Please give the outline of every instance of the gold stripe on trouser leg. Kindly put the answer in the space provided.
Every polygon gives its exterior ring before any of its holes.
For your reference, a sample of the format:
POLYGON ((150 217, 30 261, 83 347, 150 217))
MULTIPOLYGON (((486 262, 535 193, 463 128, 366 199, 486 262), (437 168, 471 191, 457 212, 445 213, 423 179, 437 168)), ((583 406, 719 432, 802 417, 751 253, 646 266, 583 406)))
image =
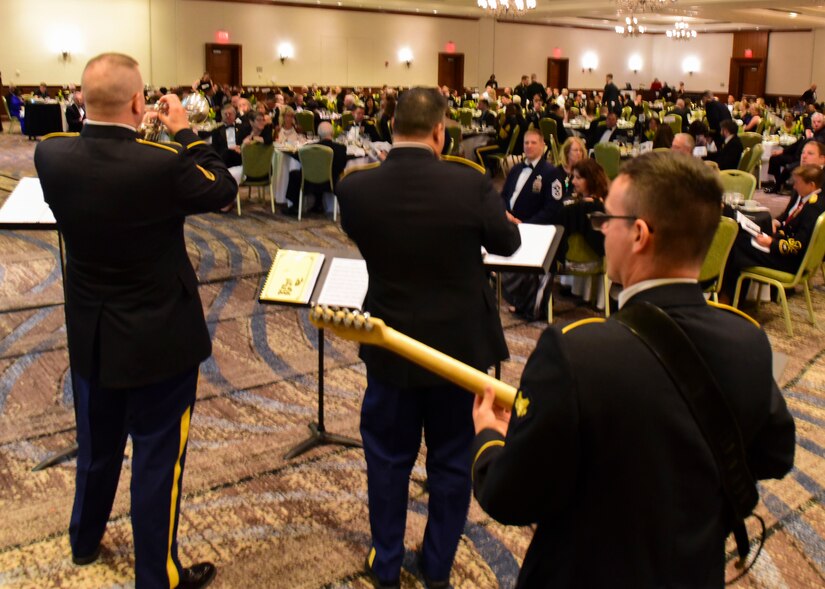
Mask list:
POLYGON ((170 515, 169 532, 167 554, 167 571, 169 582, 169 587, 174 588, 178 586, 180 580, 179 576, 179 572, 172 558, 171 550, 175 528, 176 512, 177 501, 180 491, 180 482, 182 474, 182 469, 181 462, 188 438, 191 414, 191 407, 188 407, 181 418, 180 431, 180 443, 178 457, 175 464, 170 509, 170 515))

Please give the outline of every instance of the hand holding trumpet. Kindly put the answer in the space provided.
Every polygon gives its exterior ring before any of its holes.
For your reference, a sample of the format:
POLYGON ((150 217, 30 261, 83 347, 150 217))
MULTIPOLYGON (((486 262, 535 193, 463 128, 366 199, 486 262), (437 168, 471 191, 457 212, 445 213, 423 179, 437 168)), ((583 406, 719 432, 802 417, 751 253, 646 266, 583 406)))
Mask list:
POLYGON ((173 94, 166 94, 159 99, 158 119, 166 126, 172 138, 182 129, 190 128, 190 124, 188 114, 177 95, 173 94))

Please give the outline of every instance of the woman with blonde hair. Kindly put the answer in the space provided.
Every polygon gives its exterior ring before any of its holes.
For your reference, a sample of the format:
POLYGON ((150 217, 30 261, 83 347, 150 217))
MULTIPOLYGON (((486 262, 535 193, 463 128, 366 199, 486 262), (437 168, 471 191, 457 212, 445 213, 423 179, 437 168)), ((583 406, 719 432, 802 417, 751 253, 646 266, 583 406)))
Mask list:
POLYGON ((588 158, 587 149, 583 139, 576 136, 570 136, 562 145, 560 149, 560 160, 557 165, 565 172, 564 190, 563 197, 565 200, 571 198, 574 191, 572 182, 573 176, 573 166, 577 163, 588 158))

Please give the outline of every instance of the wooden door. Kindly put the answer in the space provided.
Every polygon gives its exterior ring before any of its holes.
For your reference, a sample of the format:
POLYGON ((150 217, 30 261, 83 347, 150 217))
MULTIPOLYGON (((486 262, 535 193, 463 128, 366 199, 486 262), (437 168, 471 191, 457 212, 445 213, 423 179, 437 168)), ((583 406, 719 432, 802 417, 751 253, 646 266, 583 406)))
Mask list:
POLYGON ((568 87, 569 59, 562 59, 548 58, 547 67, 547 85, 551 88, 557 88, 560 90, 568 87))
POLYGON ((761 58, 731 58, 729 85, 729 93, 738 99, 744 94, 758 96, 764 96, 765 92, 766 78, 766 69, 765 60, 761 58))
POLYGON ((454 53, 438 53, 438 86, 441 87, 446 85, 451 89, 463 90, 464 86, 464 54, 454 53))
POLYGON ((212 80, 219 84, 229 84, 233 86, 242 86, 241 74, 242 54, 242 45, 215 44, 205 44, 205 71, 209 72, 212 80))

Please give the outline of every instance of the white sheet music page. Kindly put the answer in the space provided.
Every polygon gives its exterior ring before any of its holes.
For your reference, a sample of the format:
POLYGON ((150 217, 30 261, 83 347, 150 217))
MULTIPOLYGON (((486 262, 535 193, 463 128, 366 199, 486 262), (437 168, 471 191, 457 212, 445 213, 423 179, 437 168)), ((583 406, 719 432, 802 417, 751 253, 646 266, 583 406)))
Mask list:
POLYGON ((554 225, 542 225, 522 223, 518 227, 521 237, 521 246, 514 254, 508 257, 485 253, 483 263, 493 265, 503 265, 533 267, 542 267, 555 235, 556 229, 554 225))
POLYGON ((43 223, 52 224, 56 222, 51 210, 45 201, 39 179, 32 177, 23 177, 0 210, 0 223, 43 223))
POLYGON ((336 257, 331 260, 327 276, 321 291, 318 297, 317 304, 362 310, 368 286, 369 278, 365 260, 361 259, 340 258, 336 257))

